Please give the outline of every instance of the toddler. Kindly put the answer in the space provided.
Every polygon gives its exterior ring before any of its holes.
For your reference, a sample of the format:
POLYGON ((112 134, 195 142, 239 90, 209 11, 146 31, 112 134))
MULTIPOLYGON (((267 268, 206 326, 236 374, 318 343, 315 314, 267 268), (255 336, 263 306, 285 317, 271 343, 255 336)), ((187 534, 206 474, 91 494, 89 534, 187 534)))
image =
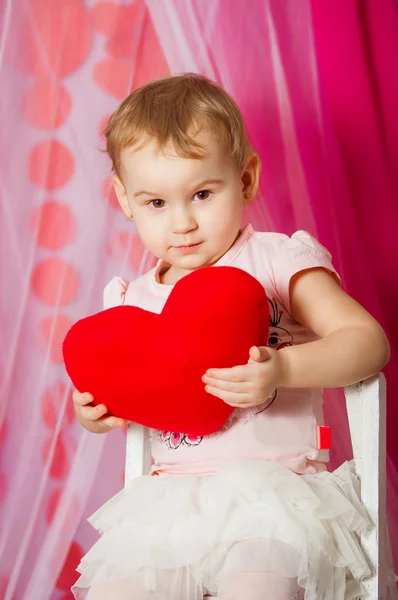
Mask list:
MULTIPOLYGON (((289 237, 279 233, 254 231, 251 225, 241 228, 243 206, 255 197, 259 182, 260 160, 248 139, 240 111, 228 94, 216 84, 194 73, 157 80, 134 91, 113 114, 105 131, 107 150, 114 166, 114 189, 123 212, 134 221, 145 248, 159 259, 156 267, 131 283, 115 278, 105 287, 104 308, 125 304, 160 313, 175 283, 187 274, 207 266, 231 265, 249 272, 265 287, 270 307, 269 346, 251 348, 245 364, 229 369, 210 368, 202 377, 206 391, 237 409, 219 432, 198 438, 181 432, 152 431, 152 473, 136 479, 89 518, 102 536, 79 564, 80 577, 73 589, 74 598, 92 600, 200 600, 209 592, 222 600, 289 600, 301 594, 308 600, 343 600, 370 571, 358 542, 358 532, 371 525, 360 499, 353 463, 346 463, 334 472, 327 472, 328 454, 317 445, 317 427, 322 425, 322 388, 346 386, 376 374, 389 360, 389 344, 379 324, 342 289, 329 252, 304 230, 289 237)), ((126 423, 108 414, 106 405, 94 406, 88 389, 74 392, 75 411, 81 424, 91 432, 105 432, 126 423)), ((154 378, 157 362, 162 360, 154 348, 152 357, 154 378)))

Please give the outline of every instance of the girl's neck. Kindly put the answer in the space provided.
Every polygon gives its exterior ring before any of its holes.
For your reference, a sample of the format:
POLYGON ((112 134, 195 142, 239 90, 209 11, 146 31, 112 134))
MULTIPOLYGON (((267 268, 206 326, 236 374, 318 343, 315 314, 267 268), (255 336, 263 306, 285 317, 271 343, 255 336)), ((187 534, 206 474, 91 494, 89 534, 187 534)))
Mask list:
POLYGON ((159 275, 159 282, 164 285, 174 285, 189 272, 176 272, 176 269, 171 265, 164 265, 164 267, 160 270, 159 275))

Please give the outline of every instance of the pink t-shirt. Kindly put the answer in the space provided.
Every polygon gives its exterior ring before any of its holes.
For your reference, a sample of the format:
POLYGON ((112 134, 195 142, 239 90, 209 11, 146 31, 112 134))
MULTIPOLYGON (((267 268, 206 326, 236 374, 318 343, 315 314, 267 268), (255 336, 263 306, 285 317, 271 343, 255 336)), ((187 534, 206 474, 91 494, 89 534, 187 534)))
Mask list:
MULTIPOLYGON (((323 425, 322 390, 281 388, 276 391, 274 402, 246 409, 236 409, 224 427, 214 434, 201 437, 190 437, 181 432, 153 431, 152 440, 153 474, 165 473, 178 475, 214 473, 224 464, 233 460, 244 459, 275 461, 300 474, 317 472, 326 468, 325 464, 328 460, 328 451, 317 449, 317 425, 323 425)), ((228 265, 245 270, 263 284, 269 300, 270 316, 269 346, 276 349, 315 340, 316 336, 312 332, 295 321, 289 312, 289 283, 293 275, 308 268, 323 267, 338 277, 332 265, 330 253, 305 231, 298 231, 290 238, 283 234, 253 231, 252 225, 247 225, 231 249, 213 266, 228 265)), ((116 276, 104 290, 104 309, 123 304, 136 306, 160 314, 173 286, 159 283, 159 274, 167 265, 159 261, 156 267, 129 284, 116 276)))

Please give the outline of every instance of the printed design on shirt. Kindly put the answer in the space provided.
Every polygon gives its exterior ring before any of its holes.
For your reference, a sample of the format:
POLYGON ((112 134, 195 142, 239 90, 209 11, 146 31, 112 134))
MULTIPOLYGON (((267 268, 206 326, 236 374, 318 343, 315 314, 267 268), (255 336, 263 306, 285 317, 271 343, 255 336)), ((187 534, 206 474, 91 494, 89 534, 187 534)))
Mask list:
POLYGON ((284 328, 280 326, 281 321, 284 311, 279 308, 277 301, 273 297, 272 299, 268 298, 269 310, 269 329, 268 346, 277 350, 293 345, 294 339, 292 335, 284 328))
POLYGON ((175 450, 184 445, 189 447, 193 447, 198 445, 203 441, 203 436, 192 436, 192 435, 175 432, 165 431, 158 431, 158 438, 161 443, 166 445, 170 450, 175 450))
MULTIPOLYGON (((269 347, 278 350, 293 345, 294 339, 288 330, 281 326, 281 322, 284 312, 279 306, 275 298, 268 298, 269 310, 269 330, 268 343, 269 347)), ((273 404, 278 394, 278 390, 275 390, 271 396, 262 404, 257 406, 246 409, 240 418, 242 419, 244 423, 247 423, 266 410, 273 404)))

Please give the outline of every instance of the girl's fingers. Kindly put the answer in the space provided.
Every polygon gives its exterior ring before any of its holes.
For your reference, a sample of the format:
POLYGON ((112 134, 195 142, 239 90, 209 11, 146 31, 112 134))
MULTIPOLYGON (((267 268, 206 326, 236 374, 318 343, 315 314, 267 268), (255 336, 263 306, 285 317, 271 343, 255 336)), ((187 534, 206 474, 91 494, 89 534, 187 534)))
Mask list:
POLYGON ((103 419, 102 422, 105 426, 114 428, 118 427, 125 428, 126 424, 125 420, 124 419, 111 416, 110 416, 103 419))
POLYGON ((92 403, 94 398, 89 392, 81 393, 76 390, 73 393, 73 402, 80 407, 80 413, 83 418, 90 421, 96 421, 105 427, 115 428, 116 427, 127 428, 127 421, 121 418, 111 416, 111 415, 106 416, 108 411, 107 407, 103 404, 93 406, 92 403))
POLYGON ((252 401, 254 402, 243 403, 239 402, 240 403, 229 402, 227 402, 225 403, 235 408, 248 409, 259 405, 258 401, 256 402, 252 401))
POLYGON ((246 407, 254 400, 247 394, 243 393, 236 393, 218 389, 219 388, 207 385, 205 388, 206 392, 216 397, 233 406, 246 407))
POLYGON ((208 378, 233 382, 243 382, 247 381, 250 374, 250 367, 247 365, 224 369, 209 369, 205 374, 208 378))
POLYGON ((81 393, 76 390, 73 393, 73 401, 76 405, 83 406, 84 406, 93 402, 93 397, 90 393, 86 392, 85 393, 81 393))
POLYGON ((81 413, 83 417, 84 418, 93 421, 98 419, 105 415, 107 412, 107 408, 105 405, 101 404, 102 405, 94 406, 82 406, 81 409, 81 413))
POLYGON ((251 384, 248 382, 233 382, 216 379, 204 376, 203 381, 209 386, 217 388, 221 390, 238 393, 242 393, 249 392, 251 384))

